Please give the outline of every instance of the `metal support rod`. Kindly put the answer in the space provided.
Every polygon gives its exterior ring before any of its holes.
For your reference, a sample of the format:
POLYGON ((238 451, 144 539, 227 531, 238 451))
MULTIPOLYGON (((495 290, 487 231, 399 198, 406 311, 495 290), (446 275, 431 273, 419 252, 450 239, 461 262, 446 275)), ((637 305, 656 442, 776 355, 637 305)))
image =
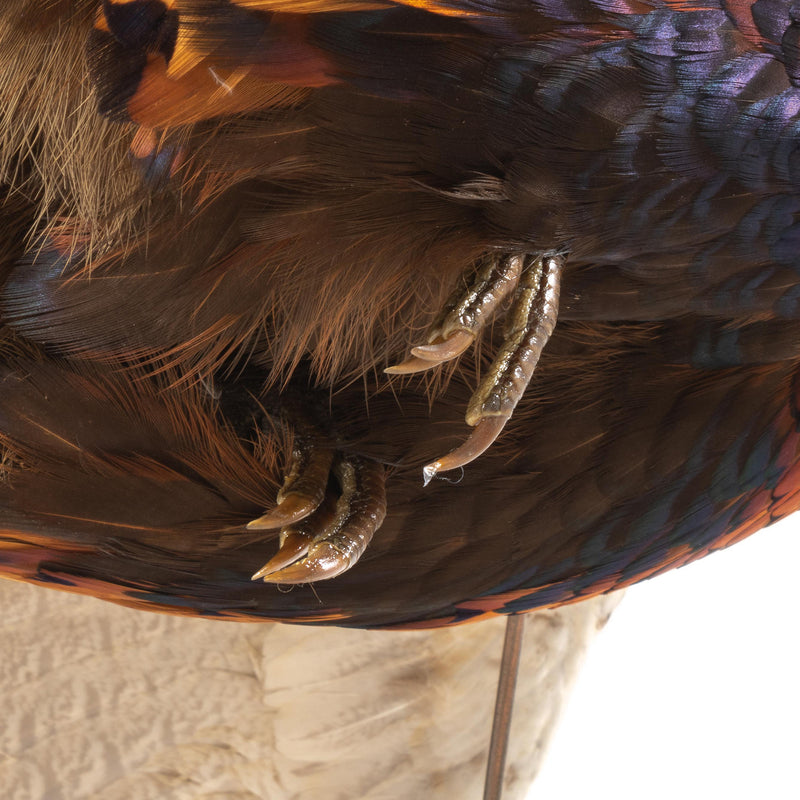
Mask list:
POLYGON ((507 618, 503 651, 501 660, 491 737, 487 762, 483 800, 501 800, 503 780, 514 698, 519 666, 525 618, 521 615, 509 615, 507 618))

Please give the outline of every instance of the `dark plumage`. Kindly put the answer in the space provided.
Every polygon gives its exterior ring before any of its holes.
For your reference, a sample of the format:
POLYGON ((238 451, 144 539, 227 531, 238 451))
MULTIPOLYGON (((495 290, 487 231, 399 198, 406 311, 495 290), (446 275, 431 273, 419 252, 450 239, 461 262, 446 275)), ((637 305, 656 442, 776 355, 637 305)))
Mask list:
MULTIPOLYGON (((675 3, 435 4, 418 9, 394 3, 137 1, 124 3, 11 2, 2 13, 2 143, 4 214, 0 299, 0 435, 2 444, 0 572, 135 605, 186 613, 369 626, 446 623, 567 602, 634 582, 732 543, 798 507, 798 289, 796 28, 786 2, 685 8, 675 3), (423 489, 420 469, 465 439, 464 413, 485 362, 480 351, 418 377, 390 378, 382 372, 420 341, 450 292, 483 256, 510 253, 564 257, 558 324, 526 392, 497 442, 478 460, 423 489), (354 459, 386 466, 387 516, 357 566, 329 581, 287 592, 249 579, 276 551, 277 532, 244 528, 271 507, 304 424, 345 464, 354 459)), ((484 354, 502 346, 502 324, 483 336, 484 354)))

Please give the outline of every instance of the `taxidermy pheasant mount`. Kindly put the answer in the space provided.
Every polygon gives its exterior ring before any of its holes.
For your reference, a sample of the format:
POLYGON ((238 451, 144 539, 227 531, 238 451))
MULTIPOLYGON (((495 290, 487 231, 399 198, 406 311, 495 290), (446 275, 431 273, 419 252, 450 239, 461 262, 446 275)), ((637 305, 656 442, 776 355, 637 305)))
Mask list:
POLYGON ((2 265, 0 269, 0 573, 139 607, 184 614, 367 627, 439 626, 571 602, 637 582, 731 544, 797 508, 800 251, 798 29, 790 3, 564 2, 385 2, 381 0, 160 0, 59 2, 15 0, 2 9, 2 265))

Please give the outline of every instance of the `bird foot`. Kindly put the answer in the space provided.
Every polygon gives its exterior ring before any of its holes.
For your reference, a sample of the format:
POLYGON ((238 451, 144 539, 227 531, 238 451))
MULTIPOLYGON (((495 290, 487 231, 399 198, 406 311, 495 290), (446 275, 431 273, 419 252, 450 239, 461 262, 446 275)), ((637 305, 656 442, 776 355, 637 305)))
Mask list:
POLYGON ((486 255, 479 263, 476 270, 448 300, 440 315, 428 331, 427 343, 411 348, 411 358, 385 370, 389 374, 409 374, 430 369, 459 356, 473 343, 482 329, 496 314, 503 300, 511 294, 512 301, 506 316, 506 327, 501 348, 487 373, 472 396, 467 408, 466 422, 475 429, 464 443, 447 455, 425 466, 423 472, 425 485, 439 472, 458 468, 477 458, 496 440, 528 385, 543 349, 553 331, 557 318, 562 257, 553 255, 532 255, 516 254, 486 255))
POLYGON ((304 435, 295 441, 291 465, 277 499, 276 508, 247 524, 248 530, 270 530, 280 528, 279 551, 251 577, 271 583, 288 584, 308 583, 333 578, 350 569, 360 558, 385 517, 386 505, 383 466, 373 461, 357 456, 343 454, 304 435))

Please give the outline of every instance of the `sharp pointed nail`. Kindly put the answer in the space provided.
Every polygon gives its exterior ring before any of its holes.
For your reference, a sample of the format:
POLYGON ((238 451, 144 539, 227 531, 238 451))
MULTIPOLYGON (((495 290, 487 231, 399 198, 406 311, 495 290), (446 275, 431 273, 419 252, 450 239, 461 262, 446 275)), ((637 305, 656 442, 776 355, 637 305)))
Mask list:
POLYGON ((462 354, 474 342, 474 334, 464 330, 458 330, 442 341, 414 347, 411 351, 412 355, 421 359, 439 363, 450 360, 462 354))
POLYGON ((426 465, 423 469, 423 487, 426 487, 439 471, 441 467, 441 461, 436 461, 426 465))
POLYGON ((423 474, 424 486, 427 486, 434 476, 441 472, 452 470, 466 465, 479 456, 493 444, 508 420, 508 417, 495 416, 483 418, 474 428, 469 438, 458 447, 445 456, 423 467, 423 474))
POLYGON ((298 534, 294 534, 290 532, 284 540, 279 550, 264 566, 251 576, 251 580, 258 580, 269 576, 292 565, 308 553, 310 544, 309 537, 298 534))
POLYGON ((247 523, 246 528, 250 530, 269 530, 283 527, 297 523, 309 515, 316 509, 317 505, 314 501, 301 495, 288 494, 274 509, 258 518, 247 523))
POLYGON ((391 366, 384 369, 384 374, 397 375, 412 374, 432 369, 440 362, 428 360, 422 358, 412 357, 396 365, 391 366))
POLYGON ((308 583, 335 578, 350 568, 351 564, 328 542, 318 542, 309 552, 307 556, 265 576, 265 582, 280 584, 295 584, 308 583))

